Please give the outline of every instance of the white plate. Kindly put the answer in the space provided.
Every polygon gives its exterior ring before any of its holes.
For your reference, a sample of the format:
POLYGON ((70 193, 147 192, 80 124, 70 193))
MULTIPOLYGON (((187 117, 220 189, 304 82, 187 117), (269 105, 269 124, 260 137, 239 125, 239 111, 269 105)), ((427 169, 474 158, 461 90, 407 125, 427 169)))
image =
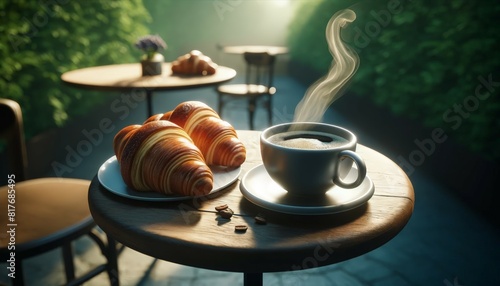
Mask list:
MULTIPOLYGON (((120 196, 132 199, 144 201, 178 201, 193 198, 188 196, 166 195, 155 192, 141 192, 134 190, 126 185, 121 175, 119 164, 115 155, 103 163, 98 172, 98 179, 103 186, 108 190, 113 193, 120 196)), ((214 185, 211 194, 221 190, 228 186, 235 181, 236 181, 240 174, 241 168, 230 168, 215 166, 210 166, 214 176, 214 185)))
MULTIPOLYGON (((259 165, 248 172, 243 177, 240 185, 240 189, 245 198, 251 202, 261 207, 274 211, 291 214, 308 215, 330 214, 342 212, 358 207, 367 202, 372 196, 375 189, 372 181, 367 175, 361 185, 352 189, 345 189, 335 185, 323 195, 310 198, 292 196, 269 176, 263 165, 259 165)), ((355 179, 357 169, 353 168, 346 178, 347 182, 355 179)))

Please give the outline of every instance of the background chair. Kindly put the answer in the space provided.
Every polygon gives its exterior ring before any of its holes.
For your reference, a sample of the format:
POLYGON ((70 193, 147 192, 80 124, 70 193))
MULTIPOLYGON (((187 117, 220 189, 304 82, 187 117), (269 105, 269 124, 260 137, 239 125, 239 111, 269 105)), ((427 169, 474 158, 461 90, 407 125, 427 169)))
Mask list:
POLYGON ((42 178, 26 180, 26 167, 27 159, 23 131, 23 125, 21 109, 17 102, 7 99, 0 99, 0 138, 8 144, 2 144, 7 158, 7 174, 2 176, 2 184, 8 184, 0 188, 0 228, 2 228, 0 236, 0 260, 7 263, 7 267, 11 266, 11 258, 13 254, 15 259, 14 266, 15 272, 14 285, 24 285, 23 260, 61 246, 66 278, 68 285, 78 285, 90 279, 104 271, 108 273, 111 285, 119 285, 117 261, 117 251, 115 241, 108 236, 106 244, 102 234, 97 231, 89 210, 87 197, 90 181, 78 179, 60 178, 42 178), (74 268, 72 242, 84 235, 88 235, 100 248, 107 262, 98 266, 80 277, 75 277, 74 268))
POLYGON ((268 112, 268 124, 272 126, 272 100, 271 96, 276 93, 276 88, 273 87, 273 83, 275 56, 267 53, 252 53, 248 52, 243 54, 246 64, 245 84, 232 84, 222 85, 217 88, 219 101, 218 112, 222 118, 222 112, 228 98, 248 98, 248 103, 249 121, 250 129, 254 130, 254 117, 258 99, 264 99, 264 104, 268 112))

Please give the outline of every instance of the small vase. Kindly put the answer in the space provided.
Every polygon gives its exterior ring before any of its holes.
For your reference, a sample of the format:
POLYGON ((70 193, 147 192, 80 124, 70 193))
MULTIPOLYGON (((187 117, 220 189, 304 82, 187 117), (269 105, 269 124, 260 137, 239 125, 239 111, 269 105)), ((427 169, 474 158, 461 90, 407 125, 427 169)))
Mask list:
POLYGON ((142 74, 142 76, 148 76, 161 75, 162 71, 162 65, 164 61, 164 57, 162 54, 156 53, 153 57, 152 59, 145 59, 141 60, 142 74))

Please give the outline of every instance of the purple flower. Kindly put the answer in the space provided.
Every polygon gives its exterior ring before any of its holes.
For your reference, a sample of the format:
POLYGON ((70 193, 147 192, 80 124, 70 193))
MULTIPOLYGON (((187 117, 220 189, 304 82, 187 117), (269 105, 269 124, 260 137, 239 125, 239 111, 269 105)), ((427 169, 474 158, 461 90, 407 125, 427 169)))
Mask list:
POLYGON ((147 54, 148 59, 151 59, 154 55, 154 54, 160 50, 166 49, 167 45, 162 38, 158 35, 148 35, 138 39, 135 45, 137 48, 143 51, 147 54))

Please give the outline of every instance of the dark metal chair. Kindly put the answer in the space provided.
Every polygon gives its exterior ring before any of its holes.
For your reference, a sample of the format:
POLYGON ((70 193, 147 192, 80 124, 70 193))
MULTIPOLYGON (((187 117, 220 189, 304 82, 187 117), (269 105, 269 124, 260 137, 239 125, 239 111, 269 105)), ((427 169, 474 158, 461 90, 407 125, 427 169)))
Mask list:
POLYGON ((271 96, 277 91, 273 84, 275 56, 267 53, 252 53, 248 52, 243 54, 246 64, 245 84, 232 84, 222 85, 217 88, 219 99, 218 113, 222 118, 222 112, 228 98, 248 98, 248 103, 249 121, 250 129, 254 130, 254 119, 255 111, 257 106, 258 100, 263 99, 268 112, 268 124, 272 126, 272 100, 271 96))
POLYGON ((7 99, 0 99, 0 138, 7 142, 4 146, 8 164, 7 174, 0 185, 8 184, 0 188, 0 258, 3 262, 7 262, 8 272, 12 278, 13 285, 24 285, 23 260, 30 257, 61 247, 67 285, 79 285, 105 271, 108 273, 111 285, 119 285, 117 258, 118 253, 115 241, 108 236, 104 240, 104 235, 96 229, 88 205, 88 189, 91 182, 87 180, 64 178, 40 178, 26 180, 26 174, 27 158, 23 132, 23 124, 21 108, 17 102, 7 99), (87 234, 99 247, 106 259, 106 263, 100 265, 79 277, 75 277, 72 242, 87 234))

